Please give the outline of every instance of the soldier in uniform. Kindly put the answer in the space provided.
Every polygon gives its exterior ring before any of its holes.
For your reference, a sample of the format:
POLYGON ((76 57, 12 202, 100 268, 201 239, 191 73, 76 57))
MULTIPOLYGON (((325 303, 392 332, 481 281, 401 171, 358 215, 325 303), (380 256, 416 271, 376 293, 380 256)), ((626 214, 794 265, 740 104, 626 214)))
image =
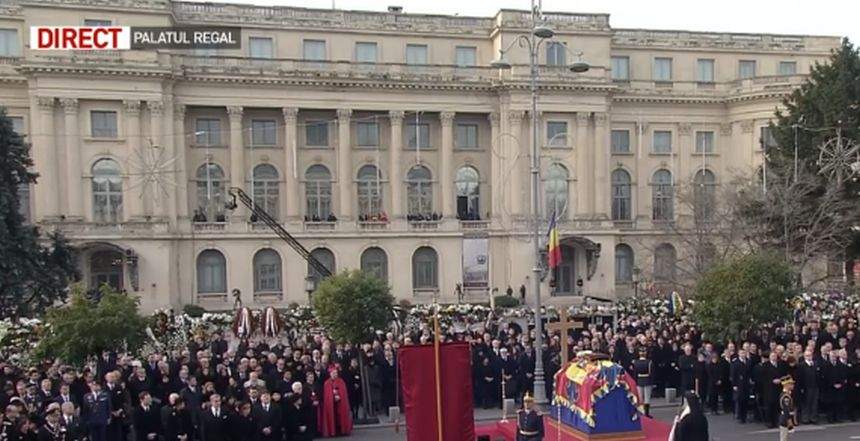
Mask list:
POLYGON ((639 349, 638 358, 632 362, 632 370, 636 380, 638 392, 641 400, 644 406, 645 416, 650 417, 650 405, 651 393, 653 386, 653 362, 647 358, 647 349, 643 347, 639 349))
POLYGON ((780 379, 783 391, 779 399, 779 406, 780 410, 779 419, 779 441, 787 441, 789 433, 793 430, 797 423, 795 405, 792 396, 794 388, 794 381, 791 376, 785 376, 780 379))
POLYGON ((542 441, 544 437, 543 415, 534 408, 534 400, 532 396, 526 394, 523 399, 523 408, 518 411, 517 420, 517 432, 516 441, 542 441))

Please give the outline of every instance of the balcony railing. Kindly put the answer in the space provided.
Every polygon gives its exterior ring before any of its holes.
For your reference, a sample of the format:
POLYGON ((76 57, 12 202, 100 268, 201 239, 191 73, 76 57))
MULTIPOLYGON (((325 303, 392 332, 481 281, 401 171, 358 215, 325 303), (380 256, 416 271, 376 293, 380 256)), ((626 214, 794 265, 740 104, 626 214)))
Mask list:
POLYGON ((324 221, 316 222, 311 221, 311 222, 304 222, 305 231, 334 231, 336 227, 336 222, 332 222, 324 221))
POLYGON ((486 220, 460 220, 460 226, 461 230, 470 231, 480 230, 484 230, 489 229, 490 221, 486 220))
POLYGON ((410 229, 415 230, 435 230, 439 228, 441 221, 439 220, 428 220, 426 221, 409 221, 409 225, 410 229))
POLYGON ((389 227, 389 222, 383 221, 358 221, 357 224, 358 228, 362 230, 387 230, 389 227))
POLYGON ((192 224, 194 232, 220 232, 226 230, 227 222, 195 222, 192 224))

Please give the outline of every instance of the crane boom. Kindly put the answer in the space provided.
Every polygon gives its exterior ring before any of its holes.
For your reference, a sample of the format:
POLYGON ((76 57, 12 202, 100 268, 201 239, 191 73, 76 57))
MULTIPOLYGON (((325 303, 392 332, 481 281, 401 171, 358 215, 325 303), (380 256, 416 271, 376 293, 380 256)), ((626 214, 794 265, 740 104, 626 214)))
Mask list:
POLYGON ((256 204, 246 192, 240 188, 236 187, 230 187, 229 194, 234 198, 234 206, 236 199, 250 210, 260 220, 264 223, 297 252, 302 258, 306 260, 311 267, 323 278, 331 276, 329 269, 318 260, 288 232, 271 215, 256 204))

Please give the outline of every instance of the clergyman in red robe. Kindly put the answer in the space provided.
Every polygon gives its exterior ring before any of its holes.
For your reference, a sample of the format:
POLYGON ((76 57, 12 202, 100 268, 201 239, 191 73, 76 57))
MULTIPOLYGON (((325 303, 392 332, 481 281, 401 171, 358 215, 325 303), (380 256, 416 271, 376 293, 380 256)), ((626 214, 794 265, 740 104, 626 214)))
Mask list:
POLYGON ((346 384, 339 375, 339 366, 333 366, 329 372, 329 378, 324 382, 322 406, 323 406, 320 424, 320 431, 323 437, 345 436, 350 434, 353 426, 348 394, 348 390, 346 384))

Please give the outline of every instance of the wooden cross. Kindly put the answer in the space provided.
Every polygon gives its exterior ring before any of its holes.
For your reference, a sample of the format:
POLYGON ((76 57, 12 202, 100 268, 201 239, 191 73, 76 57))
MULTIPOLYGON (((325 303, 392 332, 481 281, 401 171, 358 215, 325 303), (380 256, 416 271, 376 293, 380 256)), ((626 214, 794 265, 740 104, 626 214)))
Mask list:
POLYGON ((568 321, 569 317, 566 306, 560 310, 559 321, 547 324, 547 330, 551 333, 559 330, 561 334, 561 366, 562 366, 569 361, 568 352, 568 331, 580 329, 584 328, 584 323, 580 321, 568 321))

